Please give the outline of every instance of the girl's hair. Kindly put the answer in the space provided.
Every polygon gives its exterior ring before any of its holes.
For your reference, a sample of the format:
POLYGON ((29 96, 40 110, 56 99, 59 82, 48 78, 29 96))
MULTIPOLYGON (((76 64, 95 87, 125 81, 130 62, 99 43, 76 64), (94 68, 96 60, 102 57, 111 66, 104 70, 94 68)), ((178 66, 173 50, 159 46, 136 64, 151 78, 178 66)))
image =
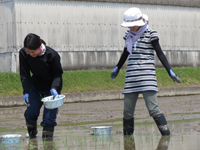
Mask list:
POLYGON ((25 47, 31 50, 35 50, 39 48, 43 42, 44 45, 46 45, 45 41, 39 38, 41 37, 37 35, 32 33, 30 33, 25 37, 24 42, 24 47, 25 47))

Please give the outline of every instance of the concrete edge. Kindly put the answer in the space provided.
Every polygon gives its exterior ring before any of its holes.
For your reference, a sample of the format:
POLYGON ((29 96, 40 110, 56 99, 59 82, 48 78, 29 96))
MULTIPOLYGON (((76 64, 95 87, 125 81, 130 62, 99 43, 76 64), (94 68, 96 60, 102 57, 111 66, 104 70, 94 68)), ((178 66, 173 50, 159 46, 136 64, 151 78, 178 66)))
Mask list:
MULTIPOLYGON (((109 100, 123 100, 124 96, 122 93, 122 90, 118 90, 114 91, 107 91, 89 92, 71 93, 64 93, 65 96, 64 103, 84 102, 98 101, 109 100)), ((200 94, 200 86, 191 86, 187 87, 171 87, 159 88, 158 97, 169 96, 176 96, 191 95, 195 95, 200 94)), ((16 96, 12 97, 0 97, 0 107, 10 107, 21 106, 25 106, 23 103, 22 96, 16 96)), ((142 96, 140 93, 139 98, 143 97, 142 96)))

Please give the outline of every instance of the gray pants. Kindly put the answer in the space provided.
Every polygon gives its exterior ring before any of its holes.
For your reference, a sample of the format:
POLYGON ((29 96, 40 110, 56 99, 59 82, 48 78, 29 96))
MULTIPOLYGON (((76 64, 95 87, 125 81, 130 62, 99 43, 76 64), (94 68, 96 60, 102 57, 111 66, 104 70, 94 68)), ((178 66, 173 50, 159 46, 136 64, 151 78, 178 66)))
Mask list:
MULTIPOLYGON (((153 117, 162 113, 161 112, 159 109, 157 101, 157 92, 151 91, 149 92, 142 92, 146 105, 147 108, 149 112, 149 114, 152 118, 153 117)), ((126 119, 130 119, 134 117, 134 113, 136 104, 138 97, 139 93, 131 93, 129 94, 125 94, 124 97, 124 118, 126 119)))

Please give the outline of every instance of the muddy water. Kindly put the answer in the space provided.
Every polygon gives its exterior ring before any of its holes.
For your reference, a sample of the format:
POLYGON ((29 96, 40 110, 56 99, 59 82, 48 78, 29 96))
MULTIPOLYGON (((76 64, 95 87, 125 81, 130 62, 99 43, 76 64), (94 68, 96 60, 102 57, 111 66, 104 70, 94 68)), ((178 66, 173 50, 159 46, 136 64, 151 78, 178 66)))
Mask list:
MULTIPOLYGON (((39 131, 37 139, 29 140, 26 136, 26 132, 14 132, 22 135, 19 145, 13 146, 5 145, 1 145, 1 149, 12 150, 17 150, 24 149, 22 150, 31 149, 35 150, 48 149, 46 150, 53 149, 62 150, 64 149, 69 150, 67 149, 80 150, 96 150, 94 149, 101 150, 117 150, 115 149, 124 150, 122 149, 129 150, 135 149, 138 150, 187 150, 191 149, 194 150, 199 150, 200 144, 200 133, 194 129, 188 128, 187 123, 181 122, 183 123, 171 123, 170 126, 172 133, 171 137, 161 137, 159 132, 154 124, 146 125, 135 125, 136 130, 133 136, 124 136, 119 132, 122 130, 122 126, 113 127, 111 135, 97 136, 92 135, 93 131, 89 128, 84 128, 76 130, 60 129, 56 130, 55 135, 53 141, 43 141, 41 137, 41 128, 39 131)), ((1 134, 10 134, 10 132, 5 132, 1 134)), ((194 125, 199 123, 194 121, 194 125)))
POLYGON ((66 104, 60 108, 59 114, 57 119, 58 125, 55 129, 54 137, 53 141, 43 141, 41 137, 42 133, 42 129, 39 125, 42 119, 42 110, 38 122, 38 137, 34 140, 29 140, 26 136, 27 133, 23 114, 26 107, 0 108, 0 135, 11 134, 21 134, 22 136, 18 145, 0 145, 0 149, 13 150, 25 150, 29 149, 38 150, 46 149, 69 150, 96 150, 105 150, 109 149, 114 150, 130 150, 134 149, 139 150, 186 150, 190 149, 195 150, 199 150, 200 144, 200 95, 194 95, 192 96, 170 97, 165 97, 159 98, 159 105, 161 110, 165 115, 168 121, 169 127, 171 131, 171 137, 162 138, 152 118, 149 116, 143 99, 138 100, 135 113, 135 131, 132 137, 123 136, 122 133, 123 102, 122 100, 95 102, 66 104), (113 127, 111 135, 99 136, 94 136, 91 127, 97 125, 108 125, 113 127))

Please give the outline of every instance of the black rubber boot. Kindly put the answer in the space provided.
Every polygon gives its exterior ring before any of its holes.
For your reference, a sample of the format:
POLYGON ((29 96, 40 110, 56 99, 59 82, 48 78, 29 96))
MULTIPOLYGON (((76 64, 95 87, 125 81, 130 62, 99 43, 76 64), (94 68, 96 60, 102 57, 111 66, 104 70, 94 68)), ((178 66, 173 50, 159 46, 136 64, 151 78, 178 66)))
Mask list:
POLYGON ((133 135, 134 129, 134 118, 128 119, 123 118, 123 134, 126 135, 133 135))
POLYGON ((51 140, 53 137, 54 131, 54 127, 43 127, 42 137, 43 139, 47 139, 51 140))
POLYGON ((168 127, 167 122, 165 118, 164 114, 160 114, 158 115, 154 117, 153 117, 155 122, 156 122, 157 125, 159 130, 163 136, 167 136, 170 135, 170 131, 168 127))
POLYGON ((36 138, 36 134, 38 133, 37 128, 37 123, 33 124, 26 123, 29 136, 30 139, 36 138))

